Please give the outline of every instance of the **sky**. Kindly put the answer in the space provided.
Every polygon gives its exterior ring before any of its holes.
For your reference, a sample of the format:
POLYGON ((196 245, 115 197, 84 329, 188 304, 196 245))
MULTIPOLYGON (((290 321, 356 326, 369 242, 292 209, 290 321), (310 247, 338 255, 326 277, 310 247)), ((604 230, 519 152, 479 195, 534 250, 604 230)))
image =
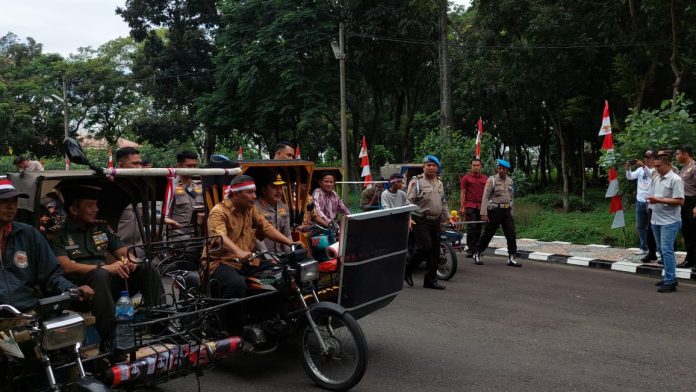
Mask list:
MULTIPOLYGON (((115 12, 116 7, 124 5, 125 0, 0 0, 0 37, 10 32, 15 34, 22 40, 31 37, 37 42, 43 44, 43 53, 58 53, 66 57, 71 53, 76 53, 79 47, 91 46, 95 49, 105 42, 128 35, 129 31, 127 24, 115 12)), ((454 4, 469 5, 470 0, 453 0, 454 4)))

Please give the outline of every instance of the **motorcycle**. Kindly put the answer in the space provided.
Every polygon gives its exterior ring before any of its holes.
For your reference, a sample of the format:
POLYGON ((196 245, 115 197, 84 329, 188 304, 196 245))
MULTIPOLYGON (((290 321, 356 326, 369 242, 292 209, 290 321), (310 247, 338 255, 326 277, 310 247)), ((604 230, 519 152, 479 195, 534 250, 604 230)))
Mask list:
POLYGON ((2 338, 2 370, 4 383, 3 390, 17 391, 22 390, 51 391, 91 391, 96 392, 109 390, 103 383, 87 375, 81 359, 80 349, 86 333, 86 320, 80 315, 65 311, 77 297, 77 292, 73 291, 61 295, 40 299, 34 314, 24 314, 11 305, 0 305, 0 312, 3 316, 1 320, 5 325, 12 324, 9 328, 1 332, 2 338))
POLYGON ((259 266, 245 272, 248 291, 244 300, 253 304, 244 306, 244 323, 243 342, 252 346, 251 352, 262 354, 274 351, 282 343, 294 338, 306 372, 313 382, 322 388, 333 391, 345 391, 356 385, 363 377, 368 363, 366 338, 355 318, 348 313, 346 309, 332 302, 320 301, 314 284, 319 278, 318 262, 308 256, 306 249, 298 248, 284 254, 277 254, 267 251, 253 254, 252 258, 262 260, 259 266))
MULTIPOLYGON (((440 243, 439 256, 437 270, 437 278, 440 280, 450 280, 457 273, 458 265, 457 256, 455 252, 455 248, 459 248, 464 235, 458 231, 449 228, 446 225, 440 235, 440 243)), ((413 252, 415 241, 411 233, 409 236, 409 253, 413 252)), ((417 265, 422 264, 424 260, 417 265)))
POLYGON ((457 257, 454 249, 460 249, 464 235, 458 231, 450 229, 445 229, 440 236, 440 252, 437 275, 439 280, 449 280, 456 274, 458 266, 457 257))

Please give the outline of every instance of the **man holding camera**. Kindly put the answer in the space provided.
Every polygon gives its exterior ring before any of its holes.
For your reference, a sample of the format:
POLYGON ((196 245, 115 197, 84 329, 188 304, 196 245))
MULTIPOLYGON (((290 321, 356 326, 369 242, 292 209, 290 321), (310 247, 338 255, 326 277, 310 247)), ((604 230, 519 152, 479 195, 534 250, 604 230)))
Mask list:
POLYGON ((642 262, 649 262, 657 260, 655 239, 650 224, 651 210, 646 199, 652 179, 654 168, 654 162, 655 154, 651 149, 644 152, 644 161, 637 159, 626 162, 626 178, 629 180, 637 180, 636 203, 636 225, 640 242, 640 249, 636 254, 644 256, 639 260, 642 262), (636 170, 630 170, 633 165, 636 170))

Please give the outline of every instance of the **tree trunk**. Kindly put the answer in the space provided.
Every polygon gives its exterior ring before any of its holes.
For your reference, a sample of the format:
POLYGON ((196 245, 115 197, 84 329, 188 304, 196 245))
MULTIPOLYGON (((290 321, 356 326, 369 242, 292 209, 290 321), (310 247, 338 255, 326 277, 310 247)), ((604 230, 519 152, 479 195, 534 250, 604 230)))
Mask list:
POLYGON ((440 127, 445 128, 451 128, 453 125, 453 118, 452 109, 449 64, 447 48, 448 36, 448 0, 438 0, 438 53, 439 71, 440 93, 440 127))
POLYGON ((677 24, 675 6, 676 8, 676 0, 671 0, 671 21, 672 43, 672 54, 670 58, 670 65, 675 78, 673 85, 673 90, 672 105, 674 105, 678 96, 683 73, 683 68, 680 70, 678 66, 678 56, 677 33, 677 24))
POLYGON ((560 123, 557 122, 550 109, 547 109, 550 119, 555 131, 558 138, 561 161, 561 168, 563 187, 563 211, 568 213, 569 207, 569 178, 567 169, 566 154, 566 136, 563 129, 560 127, 560 123))
POLYGON ((541 141, 538 160, 538 169, 540 173, 540 182, 543 187, 545 187, 548 185, 547 170, 548 144, 549 145, 547 137, 548 133, 548 129, 545 125, 545 134, 541 141))
POLYGON ((586 189, 587 185, 585 169, 585 165, 584 142, 582 136, 580 136, 580 150, 581 182, 581 198, 584 204, 586 200, 586 189))

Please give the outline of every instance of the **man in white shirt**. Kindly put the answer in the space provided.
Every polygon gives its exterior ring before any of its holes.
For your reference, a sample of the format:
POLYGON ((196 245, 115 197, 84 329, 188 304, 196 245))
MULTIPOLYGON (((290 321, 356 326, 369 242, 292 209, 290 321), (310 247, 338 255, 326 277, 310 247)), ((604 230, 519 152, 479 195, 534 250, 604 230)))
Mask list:
POLYGON ((657 158, 654 163, 654 168, 659 174, 651 184, 646 200, 652 205, 653 210, 651 220, 653 232, 661 253, 664 267, 664 275, 662 280, 656 283, 659 293, 676 292, 676 261, 674 253, 674 244, 681 225, 681 207, 684 203, 684 187, 681 177, 672 171, 671 155, 663 154, 658 154, 657 158))
POLYGON ((390 185, 389 189, 381 193, 381 208, 383 209, 399 207, 408 204, 406 198, 406 193, 402 190, 404 177, 399 173, 395 173, 390 176, 389 181, 390 185))
POLYGON ((637 255, 644 255, 641 262, 648 262, 657 260, 655 239, 650 226, 650 211, 649 206, 646 200, 653 175, 654 155, 653 151, 647 150, 644 155, 645 161, 637 159, 633 162, 629 161, 626 162, 626 178, 629 180, 637 180, 636 203, 636 225, 640 241, 640 249, 637 255), (636 169, 631 171, 632 162, 636 169))

